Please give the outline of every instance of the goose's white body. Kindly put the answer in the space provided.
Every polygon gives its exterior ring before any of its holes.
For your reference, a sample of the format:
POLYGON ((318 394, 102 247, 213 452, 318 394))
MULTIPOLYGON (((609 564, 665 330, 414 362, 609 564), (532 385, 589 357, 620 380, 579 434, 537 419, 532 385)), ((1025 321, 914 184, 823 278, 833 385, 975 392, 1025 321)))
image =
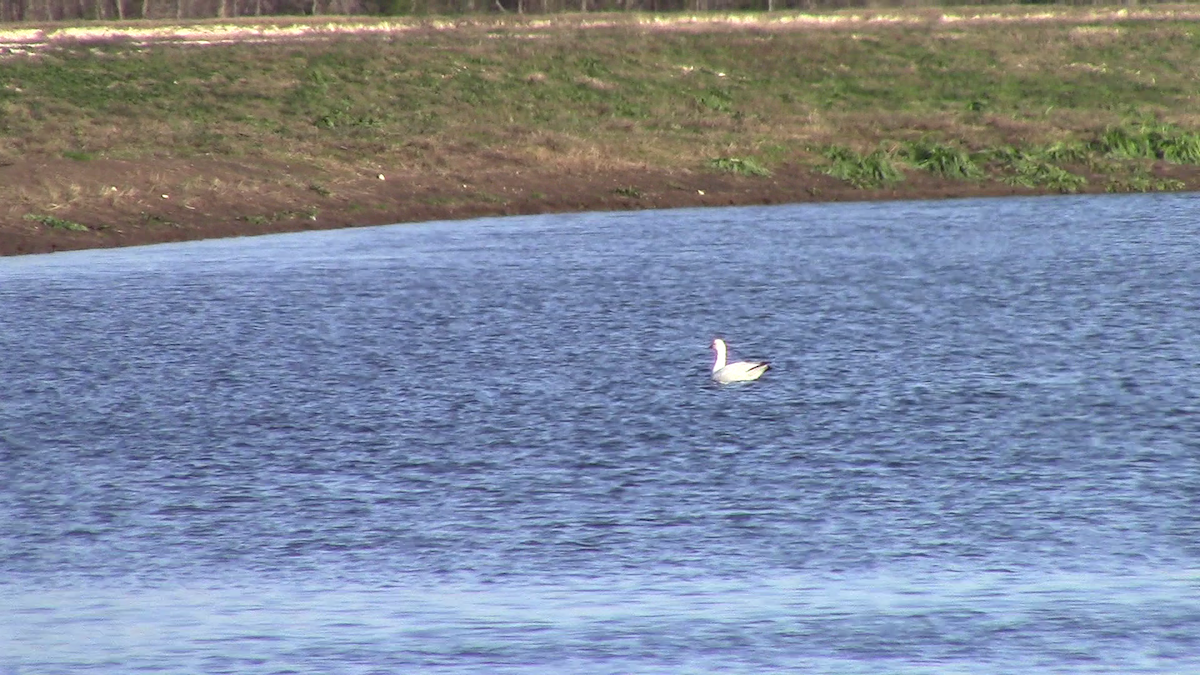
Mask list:
POLYGON ((727 363, 727 346, 721 338, 715 338, 711 346, 715 353, 715 359, 712 369, 712 380, 722 384, 756 380, 771 367, 768 362, 739 362, 727 363))

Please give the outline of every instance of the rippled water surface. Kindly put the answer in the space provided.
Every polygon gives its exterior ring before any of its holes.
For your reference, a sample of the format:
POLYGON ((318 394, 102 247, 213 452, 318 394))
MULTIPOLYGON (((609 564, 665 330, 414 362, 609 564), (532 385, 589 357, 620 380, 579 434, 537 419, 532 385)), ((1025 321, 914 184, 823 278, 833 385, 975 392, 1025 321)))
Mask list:
POLYGON ((428 224, 0 259, 0 673, 781 673, 1200 673, 1200 198, 1192 194, 827 205, 577 215, 428 224), (754 384, 720 388, 708 382, 709 340, 720 334, 740 357, 772 359, 775 368, 754 384))

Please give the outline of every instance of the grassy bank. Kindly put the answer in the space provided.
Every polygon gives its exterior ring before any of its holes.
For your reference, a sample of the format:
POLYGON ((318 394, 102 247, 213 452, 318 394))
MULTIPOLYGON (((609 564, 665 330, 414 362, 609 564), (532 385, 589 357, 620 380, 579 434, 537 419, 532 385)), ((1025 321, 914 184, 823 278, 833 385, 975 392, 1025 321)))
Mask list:
POLYGON ((920 10, 812 15, 740 15, 725 21, 661 20, 648 16, 473 20, 458 23, 342 24, 345 28, 374 27, 367 34, 338 33, 205 45, 183 40, 64 40, 0 56, 0 232, 10 243, 36 237, 83 246, 177 238, 204 236, 205 221, 220 220, 219 234, 375 222, 412 217, 527 211, 580 207, 673 205, 726 188, 733 195, 774 187, 776 199, 972 193, 1175 190, 1200 188, 1200 25, 1175 6, 1134 12, 1006 9, 988 15, 920 10), (557 195, 566 183, 597 195, 557 195))

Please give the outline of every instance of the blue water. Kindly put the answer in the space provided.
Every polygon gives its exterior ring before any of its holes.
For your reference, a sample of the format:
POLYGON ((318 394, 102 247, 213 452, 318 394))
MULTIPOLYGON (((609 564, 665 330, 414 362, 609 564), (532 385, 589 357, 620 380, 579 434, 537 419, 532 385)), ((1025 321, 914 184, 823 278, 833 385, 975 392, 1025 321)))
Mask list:
POLYGON ((788 206, 488 219, 0 259, 0 674, 78 673, 932 673, 1200 673, 1200 196, 1188 194, 788 206), (719 388, 708 380, 709 341, 719 334, 738 357, 771 359, 775 367, 758 383, 719 388))

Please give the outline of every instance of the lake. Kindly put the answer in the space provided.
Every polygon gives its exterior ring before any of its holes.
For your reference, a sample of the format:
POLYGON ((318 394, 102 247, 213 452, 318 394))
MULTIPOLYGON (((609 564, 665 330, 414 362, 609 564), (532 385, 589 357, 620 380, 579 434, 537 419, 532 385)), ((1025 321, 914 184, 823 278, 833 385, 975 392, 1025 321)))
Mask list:
POLYGON ((0 674, 59 673, 670 673, 986 674, 991 673, 1200 673, 1200 194, 1168 194, 809 205, 579 214, 443 222, 0 259, 0 674), (713 337, 726 338, 735 358, 770 359, 774 367, 758 382, 720 387, 709 381, 713 337))

